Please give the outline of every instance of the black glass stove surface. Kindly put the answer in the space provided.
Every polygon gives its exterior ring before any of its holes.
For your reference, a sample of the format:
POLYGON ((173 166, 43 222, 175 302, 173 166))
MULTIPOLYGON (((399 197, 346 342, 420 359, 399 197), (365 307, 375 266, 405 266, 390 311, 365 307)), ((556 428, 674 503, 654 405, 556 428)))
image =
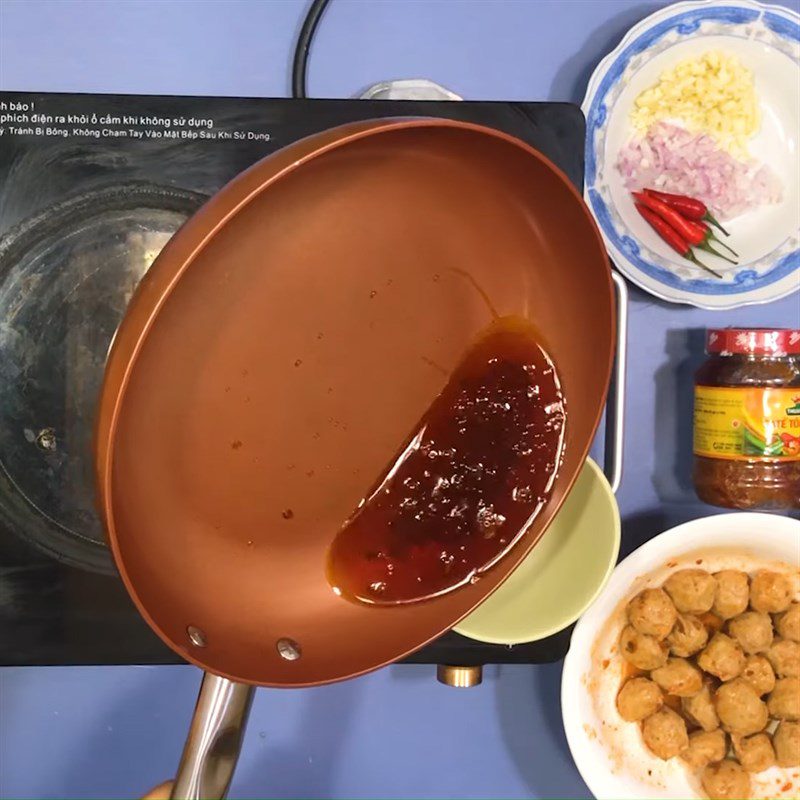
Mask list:
MULTIPOLYGON (((381 117, 436 116, 471 121, 501 129, 530 143, 560 167, 577 187, 582 187, 584 121, 579 109, 570 104, 206 98, 0 93, 0 402, 0 665, 171 663, 180 661, 141 620, 116 576, 94 509, 92 443, 94 410, 108 348, 132 290, 170 236, 207 197, 242 170, 289 142, 348 121, 381 117)), ((534 663, 559 659, 567 651, 569 630, 540 642, 508 648, 477 643, 451 632, 407 660, 418 663, 534 663)))

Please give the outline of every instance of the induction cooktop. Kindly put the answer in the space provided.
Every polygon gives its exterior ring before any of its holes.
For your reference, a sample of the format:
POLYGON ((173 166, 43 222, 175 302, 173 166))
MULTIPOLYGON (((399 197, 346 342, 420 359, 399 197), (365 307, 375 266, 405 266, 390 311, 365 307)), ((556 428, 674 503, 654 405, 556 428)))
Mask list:
MULTIPOLYGON (((310 134, 345 122, 382 117, 434 116, 469 121, 501 129, 529 143, 560 167, 580 191, 583 180, 584 119, 578 107, 563 103, 314 100, 19 93, 0 93, 0 660, 1 665, 176 663, 180 661, 147 627, 128 598, 114 568, 94 507, 92 436, 95 406, 109 345, 136 284, 173 233, 212 194, 235 175, 282 146, 310 134)), ((537 643, 507 647, 481 644, 450 632, 406 660, 438 664, 533 663, 556 660, 567 652, 569 629, 537 643)))

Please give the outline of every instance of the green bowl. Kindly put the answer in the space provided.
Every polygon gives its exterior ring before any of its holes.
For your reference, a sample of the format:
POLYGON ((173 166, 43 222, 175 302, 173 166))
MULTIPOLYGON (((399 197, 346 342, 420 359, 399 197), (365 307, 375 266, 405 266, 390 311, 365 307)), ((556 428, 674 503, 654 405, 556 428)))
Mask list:
POLYGON ((453 629, 460 634, 479 641, 510 645, 540 640, 563 629, 575 621, 591 604, 605 585, 616 563, 620 545, 620 517, 615 497, 603 473, 594 461, 587 459, 572 490, 542 539, 505 582, 473 612, 453 629))

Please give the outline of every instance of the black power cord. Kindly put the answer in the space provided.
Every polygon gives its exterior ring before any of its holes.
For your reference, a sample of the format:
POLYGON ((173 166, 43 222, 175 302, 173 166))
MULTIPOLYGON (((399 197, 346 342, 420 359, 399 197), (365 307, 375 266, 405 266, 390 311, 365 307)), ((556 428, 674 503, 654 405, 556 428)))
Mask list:
POLYGON ((330 0, 312 0, 308 11, 300 31, 294 54, 292 76, 292 97, 297 98, 306 98, 307 65, 310 46, 317 26, 330 0))

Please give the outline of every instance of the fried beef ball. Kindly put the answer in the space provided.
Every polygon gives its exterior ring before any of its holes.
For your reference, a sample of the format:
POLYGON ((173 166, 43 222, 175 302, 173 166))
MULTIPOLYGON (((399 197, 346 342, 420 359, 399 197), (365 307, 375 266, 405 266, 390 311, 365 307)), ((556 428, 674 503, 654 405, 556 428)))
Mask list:
POLYGON ((698 657, 697 662, 700 668, 724 681, 731 680, 740 674, 746 661, 744 653, 738 643, 725 634, 717 632, 712 638, 708 644, 698 657))
POLYGON ((745 800, 750 797, 751 789, 751 783, 749 775, 740 764, 730 759, 726 759, 706 766, 701 777, 702 786, 709 798, 713 800, 745 800))
POLYGON ((800 720, 800 678, 794 677, 788 677, 777 680, 775 686, 768 699, 769 714, 777 719, 795 721, 800 720))
POLYGON ((752 579, 750 591, 750 603, 753 609, 766 613, 778 613, 787 610, 792 600, 792 587, 790 579, 787 575, 762 569, 752 579))
POLYGON ((637 668, 644 670, 651 670, 659 667, 665 663, 667 658, 667 651, 656 638, 639 632, 630 624, 622 630, 619 647, 623 658, 637 668))
POLYGON ((659 686, 649 679, 642 677, 637 677, 626 682, 620 691, 617 698, 617 707, 623 719, 630 722, 642 720, 659 710, 663 704, 663 695, 659 686))
POLYGON ((744 667, 740 675, 741 678, 749 683, 756 691, 761 696, 772 691, 775 685, 775 674, 771 665, 765 656, 761 655, 752 655, 747 658, 744 667))
POLYGON ((710 732, 702 731, 696 731, 690 734, 688 746, 679 756, 693 769, 699 770, 711 763, 724 760, 727 750, 727 742, 725 733, 720 728, 710 732))
POLYGON ((708 634, 704 625, 696 616, 688 614, 679 614, 673 628, 666 640, 672 654, 681 657, 688 657, 693 655, 704 647, 708 640, 708 634))
POLYGON ((796 642, 800 642, 800 603, 794 601, 787 610, 778 616, 775 621, 775 626, 778 633, 782 638, 791 640, 796 642))
POLYGON ((746 573, 735 570, 724 570, 714 574, 717 584, 714 602, 711 611, 723 620, 737 616, 746 610, 749 602, 749 578, 746 573))
POLYGON ((734 753, 742 766, 747 772, 758 773, 768 769, 776 764, 776 756, 771 739, 766 733, 759 733, 748 737, 733 737, 734 753))
POLYGON ((685 697, 681 699, 681 704, 684 715, 707 732, 712 731, 719 727, 719 720, 713 700, 711 687, 709 683, 705 683, 700 691, 692 697, 685 697))
POLYGON ((652 636, 660 640, 665 638, 670 632, 676 620, 677 614, 675 607, 664 589, 644 589, 628 603, 627 614, 629 622, 640 633, 652 636))
POLYGON ((656 756, 664 760, 671 758, 677 755, 688 746, 688 736, 685 722, 678 714, 667 707, 663 707, 658 711, 645 719, 642 725, 642 732, 645 744, 656 756))
POLYGON ((776 674, 780 677, 800 677, 800 643, 787 639, 776 639, 765 655, 772 666, 776 674))
POLYGON ((703 674, 695 665, 683 658, 670 657, 665 665, 656 669, 651 672, 651 677, 666 693, 680 697, 690 697, 698 693, 703 688, 703 674))
POLYGON ((773 745, 776 756, 778 766, 783 767, 795 767, 800 766, 800 723, 787 721, 783 720, 778 726, 773 736, 773 745))
POLYGON ((693 614, 701 614, 710 610, 714 602, 716 590, 716 582, 713 576, 704 570, 696 569, 684 569, 674 573, 664 582, 664 588, 679 612, 693 614))
POLYGON ((748 654, 754 654, 766 651, 773 642, 773 632, 772 621, 769 615, 753 611, 748 611, 730 620, 728 624, 729 633, 739 644, 744 652, 748 654))
POLYGON ((627 624, 620 636, 619 647, 624 660, 650 675, 628 679, 616 698, 618 711, 625 721, 640 722, 644 743, 653 754, 664 760, 679 756, 691 769, 702 770, 701 783, 709 797, 739 800, 751 797, 750 773, 760 773, 774 766, 800 767, 800 602, 793 601, 795 588, 790 575, 762 569, 751 578, 740 570, 723 570, 714 574, 695 568, 676 571, 660 587, 641 590, 626 606, 627 624), (666 696, 681 697, 679 714, 673 703, 665 704, 666 696), (728 758, 728 733, 734 750, 728 758), (701 728, 689 734, 687 724, 701 728))
POLYGON ((753 687, 740 677, 727 683, 722 684, 715 692, 715 700, 716 710, 723 727, 732 733, 742 736, 747 736, 762 731, 766 726, 768 719, 767 705, 762 701, 753 687))

